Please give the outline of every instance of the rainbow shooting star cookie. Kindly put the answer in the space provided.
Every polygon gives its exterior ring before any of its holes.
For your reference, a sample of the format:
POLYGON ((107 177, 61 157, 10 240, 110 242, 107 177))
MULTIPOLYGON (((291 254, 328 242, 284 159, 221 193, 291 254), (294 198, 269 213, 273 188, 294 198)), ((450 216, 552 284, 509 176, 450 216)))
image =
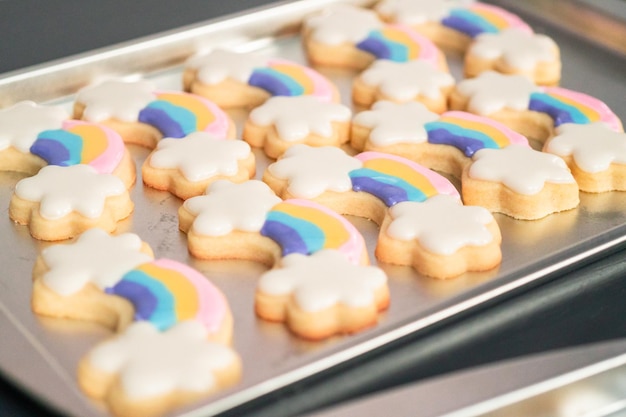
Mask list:
POLYGON ((311 68, 290 61, 217 49, 206 55, 194 57, 187 62, 186 69, 183 75, 183 83, 186 90, 208 98, 223 108, 238 107, 256 107, 272 96, 296 96, 309 95, 328 102, 339 102, 339 94, 337 89, 330 80, 311 68))
POLYGON ((529 146, 526 138, 502 124, 487 118, 460 111, 450 111, 439 116, 429 111, 419 103, 410 103, 398 104, 387 102, 379 102, 371 110, 358 113, 353 119, 351 143, 358 149, 392 153, 415 161, 432 169, 460 177, 462 170, 469 164, 474 153, 482 148, 500 149, 513 144, 529 146))
POLYGON ((387 60, 395 62, 408 62, 418 60, 427 62, 434 68, 447 72, 447 63, 443 54, 430 40, 407 26, 383 24, 372 11, 348 5, 339 5, 328 9, 319 14, 305 20, 303 30, 304 44, 309 60, 316 65, 346 67, 361 70, 372 64, 375 60, 387 60))
POLYGON ((30 101, 22 101, 11 106, 0 110, 0 171, 12 171, 23 172, 29 175, 33 175, 41 168, 46 165, 45 161, 30 152, 30 148, 40 132, 48 130, 61 129, 65 120, 70 117, 62 106, 42 106, 30 101))
POLYGON ((162 137, 179 138, 197 131, 207 132, 217 137, 232 138, 235 134, 234 122, 216 104, 202 97, 192 94, 173 91, 158 91, 147 81, 128 82, 117 80, 111 80, 82 89, 77 95, 74 105, 74 118, 107 125, 120 133, 125 142, 153 148, 162 137))

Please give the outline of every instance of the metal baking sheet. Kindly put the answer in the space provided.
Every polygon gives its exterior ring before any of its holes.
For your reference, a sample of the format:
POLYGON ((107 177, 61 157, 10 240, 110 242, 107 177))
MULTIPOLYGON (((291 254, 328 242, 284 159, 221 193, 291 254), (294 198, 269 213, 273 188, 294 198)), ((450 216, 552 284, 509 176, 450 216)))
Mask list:
MULTIPOLYGON (((379 325, 356 335, 342 336, 315 343, 294 338, 283 325, 264 322, 256 318, 253 309, 253 295, 257 279, 266 267, 250 262, 220 261, 200 261, 188 255, 185 235, 178 230, 177 210, 182 201, 168 194, 144 187, 139 176, 131 195, 137 206, 132 216, 119 224, 118 232, 133 231, 152 246, 157 257, 166 257, 185 262, 200 270, 224 292, 230 301, 235 321, 234 347, 243 358, 243 377, 235 387, 174 413, 187 416, 216 414, 255 399, 408 335, 414 335, 433 325, 508 296, 519 290, 554 278, 567 279, 563 273, 581 263, 626 246, 626 193, 581 194, 581 207, 536 221, 517 221, 502 215, 495 215, 503 234, 503 262, 497 269, 483 273, 469 273, 454 279, 443 281, 421 276, 408 267, 380 265, 390 276, 391 306, 380 318, 379 325)), ((117 76, 150 78, 161 88, 180 89, 182 62, 193 53, 219 45, 306 62, 296 30, 302 17, 335 1, 306 0, 284 3, 140 40, 20 71, 0 75, 0 106, 4 107, 22 99, 71 105, 73 93, 81 87, 102 78, 117 76)), ((93 345, 111 336, 110 332, 94 325, 39 317, 30 311, 31 272, 37 253, 48 244, 31 239, 27 228, 13 224, 6 213, 14 186, 23 175, 4 172, 0 174, 0 205, 5 214, 0 217, 0 260, 3 266, 0 278, 0 371, 28 392, 64 414, 78 416, 107 416, 107 408, 88 399, 78 390, 75 373, 78 361, 93 345)), ((547 33, 560 44, 564 65, 563 86, 600 97, 626 121, 626 84, 624 79, 625 57, 607 51, 544 22, 528 19, 538 32, 547 33)), ((345 103, 349 105, 352 71, 321 70, 339 85, 345 103)), ((372 261, 378 228, 365 219, 349 218, 365 236, 372 261)), ((129 146, 139 168, 149 152, 145 148, 129 146)), ((456 80, 460 79, 460 56, 451 56, 449 61, 456 80)), ((269 161, 257 150, 258 177, 269 161)), ((240 127, 246 115, 243 110, 230 112, 240 127)))

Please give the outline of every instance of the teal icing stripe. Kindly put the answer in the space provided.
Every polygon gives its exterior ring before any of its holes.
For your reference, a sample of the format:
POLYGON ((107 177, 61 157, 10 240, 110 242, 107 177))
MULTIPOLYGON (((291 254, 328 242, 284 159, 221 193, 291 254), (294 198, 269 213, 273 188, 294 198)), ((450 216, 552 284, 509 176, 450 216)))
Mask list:
POLYGON ((176 105, 164 100, 157 100, 150 103, 147 107, 160 110, 168 114, 171 120, 179 124, 180 128, 186 135, 196 131, 197 129, 197 117, 192 111, 186 108, 176 105))
POLYGON ((307 248, 307 253, 314 253, 324 248, 326 241, 326 237, 324 231, 318 226, 307 220, 297 218, 286 213, 278 211, 270 211, 267 216, 266 221, 274 221, 285 225, 293 230, 300 238, 307 248))
POLYGON ((176 301, 173 295, 163 283, 143 271, 137 270, 133 270, 126 274, 122 280, 128 281, 142 287, 156 299, 157 303, 150 317, 150 321, 158 325, 159 328, 167 328, 177 322, 176 311, 176 301))

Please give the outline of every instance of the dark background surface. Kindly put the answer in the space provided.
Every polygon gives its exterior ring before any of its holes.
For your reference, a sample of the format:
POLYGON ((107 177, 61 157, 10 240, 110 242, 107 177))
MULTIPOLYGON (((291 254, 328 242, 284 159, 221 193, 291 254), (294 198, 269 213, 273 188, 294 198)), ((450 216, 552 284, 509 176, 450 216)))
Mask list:
MULTIPOLYGON (((330 403, 378 389, 498 360, 541 351, 626 336, 626 305, 623 301, 626 297, 626 250, 622 244, 621 251, 510 299, 434 329, 416 339, 407 339, 328 373, 296 385, 230 414, 279 416, 294 415, 330 403)), ((65 0, 61 3, 41 0, 0 0, 0 73, 13 70, 151 34, 275 2, 264 0, 216 1, 191 0, 171 1, 167 0, 99 1, 65 0)), ((15 417, 54 415, 0 377, 0 415, 15 417)))

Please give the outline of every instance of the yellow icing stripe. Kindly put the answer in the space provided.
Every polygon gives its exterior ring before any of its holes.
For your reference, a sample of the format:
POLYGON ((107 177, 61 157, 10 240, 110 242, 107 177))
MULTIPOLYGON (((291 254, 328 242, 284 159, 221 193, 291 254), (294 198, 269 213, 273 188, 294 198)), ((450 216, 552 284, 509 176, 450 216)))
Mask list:
POLYGON ((193 113, 196 117, 196 126, 197 130, 203 130, 208 126, 214 122, 216 118, 212 111, 201 99, 190 94, 163 93, 159 93, 158 98, 172 104, 186 109, 193 113))
POLYGON ((193 319, 199 310, 199 301, 196 287, 182 274, 179 272, 164 268, 151 264, 144 264, 138 268, 156 281, 162 283, 172 295, 175 302, 175 314, 178 321, 193 319))
POLYGON ((592 122, 599 121, 601 120, 601 116, 599 112, 581 102, 576 100, 559 94, 554 92, 550 92, 547 94, 558 100, 565 104, 573 107, 579 111, 592 122))
POLYGON ((492 10, 488 10, 483 8, 472 8, 472 10, 476 15, 480 16, 498 29, 501 30, 507 28, 509 25, 508 21, 502 16, 498 13, 492 10))
POLYGON ((483 133, 490 138, 501 148, 505 147, 511 144, 511 141, 509 137, 497 127, 481 121, 475 121, 449 116, 443 116, 438 120, 441 122, 449 123, 465 129, 483 133))
POLYGON ((421 191, 428 197, 439 193, 427 177, 410 166, 393 159, 373 158, 364 162, 364 167, 375 171, 390 177, 400 179, 421 191))
POLYGON ((81 137, 83 143, 81 157, 81 164, 87 164, 104 154, 109 146, 107 134, 98 126, 85 124, 83 125, 77 125, 68 130, 68 131, 81 137))
POLYGON ((291 204, 284 202, 276 205, 272 210, 281 212, 314 225, 321 229, 325 236, 325 248, 337 249, 350 239, 350 232, 345 227, 339 219, 317 208, 291 204))
POLYGON ((313 94, 315 90, 315 86, 313 81, 310 77, 306 72, 305 68, 300 66, 281 62, 282 63, 272 63, 271 68, 280 73, 292 79, 301 86, 304 90, 304 94, 313 94))

